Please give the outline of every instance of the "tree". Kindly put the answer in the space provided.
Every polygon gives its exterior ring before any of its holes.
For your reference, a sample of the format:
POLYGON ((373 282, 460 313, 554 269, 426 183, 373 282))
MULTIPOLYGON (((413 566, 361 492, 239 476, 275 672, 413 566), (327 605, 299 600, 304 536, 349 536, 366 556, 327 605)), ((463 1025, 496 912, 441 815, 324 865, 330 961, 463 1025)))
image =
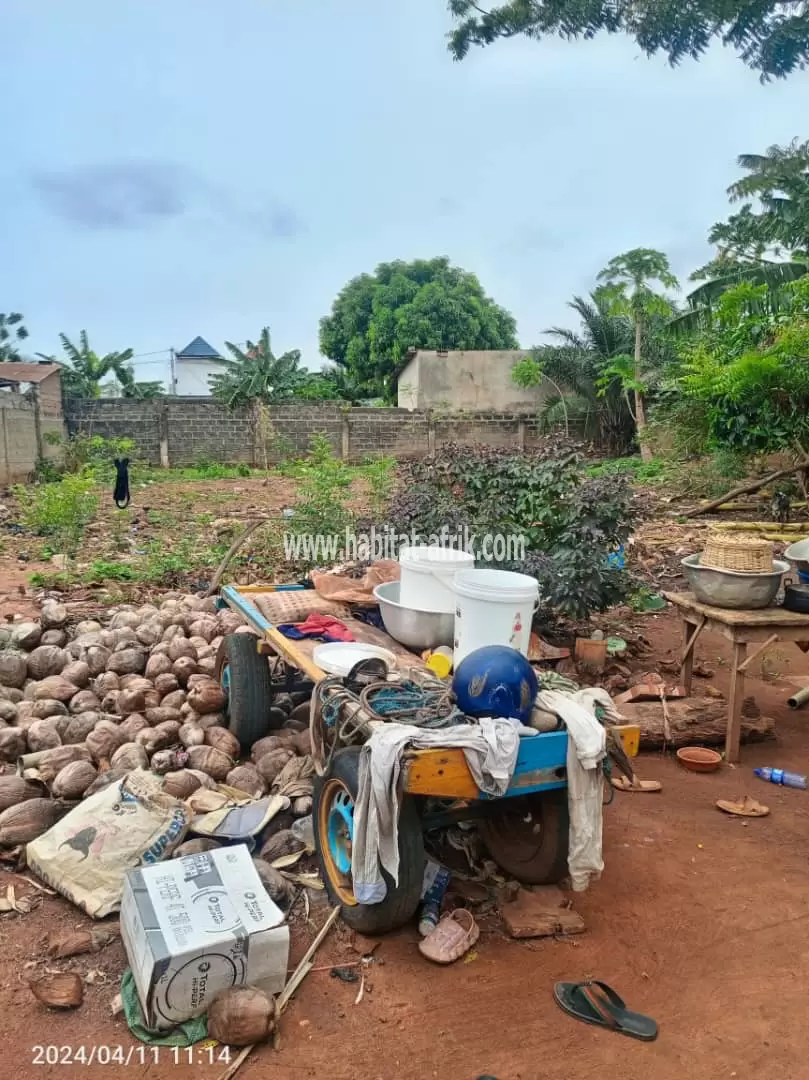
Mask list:
POLYGON ((132 381, 130 362, 133 355, 132 349, 127 349, 121 352, 112 352, 99 357, 90 347, 87 332, 82 329, 78 347, 63 334, 58 335, 68 362, 61 361, 55 356, 38 353, 39 358, 61 365, 62 388, 65 395, 70 397, 97 398, 101 395, 101 383, 110 373, 123 386, 132 381))
POLYGON ((229 407, 245 405, 255 401, 267 403, 287 399, 294 395, 304 375, 299 368, 301 355, 299 350, 290 350, 278 358, 272 352, 269 327, 264 327, 257 343, 247 342, 244 351, 230 341, 225 343, 232 357, 224 360, 226 371, 209 376, 209 383, 212 395, 229 407))
POLYGON ((763 81, 804 68, 809 60, 809 6, 805 0, 695 0, 665 3, 660 0, 508 0, 486 10, 474 0, 449 0, 449 8, 458 23, 449 37, 449 48, 456 60, 464 59, 472 45, 487 45, 498 39, 522 35, 538 40, 554 35, 567 39, 593 39, 598 32, 623 33, 632 37, 647 55, 664 52, 673 66, 688 56, 698 60, 715 38, 737 51, 742 62, 760 73, 763 81))
POLYGON ((655 316, 671 314, 672 309, 669 301, 652 290, 649 283, 658 282, 665 288, 672 289, 678 288, 678 282, 671 270, 667 257, 662 253, 653 249, 637 248, 617 256, 599 273, 598 280, 607 285, 612 298, 612 309, 616 314, 627 313, 632 317, 634 328, 633 367, 630 379, 622 378, 625 388, 634 392, 635 416, 642 455, 646 461, 651 457, 651 449, 644 444, 643 436, 646 423, 645 402, 645 389, 642 352, 644 327, 655 316))
POLYGON ((18 350, 18 344, 28 337, 28 332, 23 323, 23 315, 17 312, 0 313, 0 362, 14 362, 20 360, 20 354, 18 350))
POLYGON ((515 319, 487 296, 475 275, 451 265, 445 256, 429 260, 399 261, 380 264, 372 274, 363 274, 349 281, 336 298, 331 311, 320 323, 320 348, 323 355, 345 369, 359 385, 365 397, 384 396, 390 400, 395 392, 394 380, 397 369, 410 347, 439 350, 468 349, 509 349, 517 347, 515 319))
POLYGON ((354 405, 359 404, 363 399, 362 389, 345 369, 337 365, 326 365, 318 372, 306 372, 295 393, 296 398, 313 401, 344 401, 354 405))

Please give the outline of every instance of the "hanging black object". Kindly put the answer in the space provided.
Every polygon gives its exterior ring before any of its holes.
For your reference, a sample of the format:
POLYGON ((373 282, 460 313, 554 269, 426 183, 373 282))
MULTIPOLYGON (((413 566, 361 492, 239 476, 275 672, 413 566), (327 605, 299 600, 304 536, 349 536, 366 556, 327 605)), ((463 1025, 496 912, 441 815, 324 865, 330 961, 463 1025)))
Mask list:
POLYGON ((116 505, 120 510, 125 508, 130 504, 129 476, 128 471, 129 459, 127 458, 113 460, 116 468, 117 476, 113 497, 116 505))

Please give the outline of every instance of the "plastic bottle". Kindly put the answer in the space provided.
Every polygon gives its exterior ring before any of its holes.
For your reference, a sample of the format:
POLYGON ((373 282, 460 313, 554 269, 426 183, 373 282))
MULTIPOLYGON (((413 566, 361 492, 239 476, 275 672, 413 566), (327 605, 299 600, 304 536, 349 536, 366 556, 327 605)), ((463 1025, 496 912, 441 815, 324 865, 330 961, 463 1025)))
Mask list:
POLYGON ((291 830, 294 836, 299 840, 305 843, 309 851, 315 851, 315 846, 312 814, 295 820, 292 825, 291 830))
POLYGON ((432 860, 428 860, 425 869, 422 896, 422 904, 419 917, 419 932, 424 937, 428 936, 437 925, 440 918, 442 901, 450 880, 451 875, 450 871, 432 860))
POLYGON ((767 767, 760 767, 753 770, 755 775, 764 780, 776 784, 802 789, 807 789, 807 776, 775 768, 767 767))

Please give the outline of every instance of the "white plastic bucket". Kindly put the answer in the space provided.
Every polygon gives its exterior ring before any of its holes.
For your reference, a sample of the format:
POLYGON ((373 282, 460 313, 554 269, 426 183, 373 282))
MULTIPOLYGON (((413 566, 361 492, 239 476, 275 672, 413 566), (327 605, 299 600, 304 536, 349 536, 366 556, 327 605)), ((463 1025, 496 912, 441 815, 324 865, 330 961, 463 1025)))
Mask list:
POLYGON ((470 653, 479 648, 492 645, 506 645, 528 656, 532 619, 538 603, 539 589, 537 580, 527 575, 504 571, 486 569, 462 570, 455 575, 454 589, 456 596, 454 655, 455 668, 470 653))
POLYGON ((474 567, 474 557, 467 552, 448 547, 422 545, 400 549, 399 557, 400 569, 400 588, 399 603, 408 608, 430 612, 455 613, 456 600, 453 588, 453 582, 456 572, 474 567))

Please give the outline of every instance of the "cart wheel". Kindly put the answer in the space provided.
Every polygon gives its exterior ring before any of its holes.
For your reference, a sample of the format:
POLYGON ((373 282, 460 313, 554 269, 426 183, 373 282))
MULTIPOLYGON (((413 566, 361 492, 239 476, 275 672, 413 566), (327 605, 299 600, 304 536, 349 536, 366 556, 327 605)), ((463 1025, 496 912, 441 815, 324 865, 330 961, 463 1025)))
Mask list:
POLYGON ((327 891, 332 903, 341 907, 341 915, 345 923, 362 934, 382 934, 398 928, 410 921, 417 911, 421 898, 425 859, 421 822, 412 797, 403 796, 400 801, 399 824, 399 883, 397 887, 383 870, 383 877, 388 888, 387 896, 378 904, 364 905, 357 902, 352 889, 351 865, 354 818, 354 804, 358 787, 359 747, 349 747, 337 752, 326 775, 314 781, 313 819, 318 860, 327 891))
POLYGON ((268 734, 272 726, 269 715, 272 698, 271 676, 267 659, 257 651, 259 639, 255 634, 230 634, 223 639, 219 648, 216 661, 215 676, 228 695, 226 710, 229 730, 238 738, 243 750, 248 751, 254 742, 268 734))
POLYGON ((491 813, 480 821, 480 833, 491 856, 501 867, 520 882, 538 885, 558 882, 568 874, 569 824, 567 791, 563 789, 506 799, 494 805, 491 813))

